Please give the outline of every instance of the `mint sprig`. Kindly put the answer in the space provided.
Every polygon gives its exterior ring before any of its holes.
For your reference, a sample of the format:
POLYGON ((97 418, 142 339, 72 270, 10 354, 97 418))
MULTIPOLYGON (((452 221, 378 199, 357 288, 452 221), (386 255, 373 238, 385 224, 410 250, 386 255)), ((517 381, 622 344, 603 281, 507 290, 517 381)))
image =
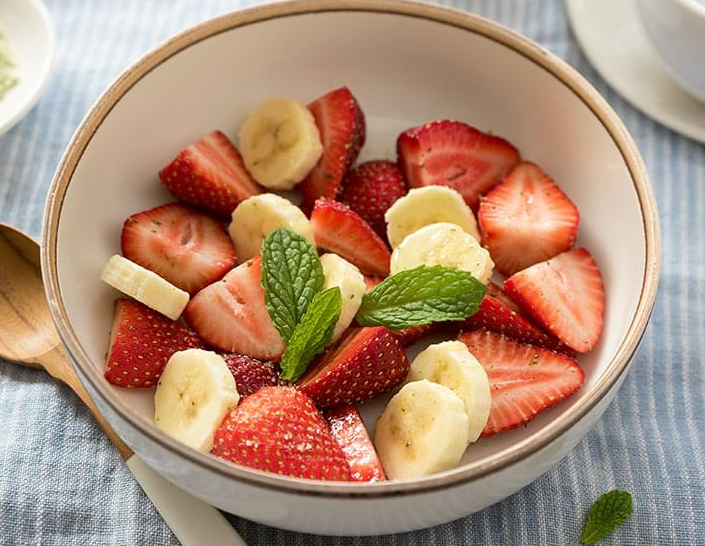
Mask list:
POLYGON ((342 304, 341 293, 339 287, 333 287, 316 294, 300 322, 296 327, 283 354, 280 366, 282 380, 295 381, 305 372, 308 365, 315 356, 323 350, 332 336, 335 325, 340 315, 342 304))
POLYGON ((322 267, 315 248, 302 236, 294 232, 280 228, 269 234, 263 242, 261 251, 262 259, 261 283, 265 293, 265 305, 275 327, 286 342, 290 341, 297 325, 301 320, 314 297, 323 288, 324 278, 322 267))
POLYGON ((615 489, 606 493, 601 496, 593 503, 588 512, 583 530, 580 539, 582 544, 594 544, 611 533, 618 527, 627 521, 633 511, 632 497, 630 493, 625 491, 615 489))
POLYGON ((462 320, 475 313, 486 292, 486 287, 469 273, 458 269, 440 266, 421 266, 401 272, 389 277, 364 296, 356 318, 358 323, 365 326, 385 326, 391 329, 398 329, 441 321, 462 320))

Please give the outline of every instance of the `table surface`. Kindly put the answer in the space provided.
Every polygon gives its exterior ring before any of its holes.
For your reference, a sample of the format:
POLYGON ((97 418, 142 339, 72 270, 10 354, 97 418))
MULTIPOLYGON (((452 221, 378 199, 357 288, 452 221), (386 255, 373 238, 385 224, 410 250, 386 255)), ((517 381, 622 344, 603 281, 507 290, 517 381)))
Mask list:
MULTIPOLYGON (((705 342, 705 147, 670 131, 634 110, 599 78, 580 51, 570 31, 561 0, 458 0, 442 3, 485 15, 525 34, 571 63, 599 89, 624 120, 643 154, 654 182, 661 216, 663 250, 660 292, 650 325, 624 386, 595 429, 554 469, 517 494, 481 512, 443 526, 395 536, 359 538, 317 537, 286 532, 230 516, 232 523, 251 546, 270 544, 368 545, 375 544, 575 544, 589 503, 602 493, 616 487, 630 491, 634 496, 635 515, 604 544, 705 544, 705 342)), ((1 362, 0 367, 0 544, 130 544, 171 545, 177 542, 86 409, 69 390, 42 373, 1 362)), ((47 93, 28 117, 0 140, 0 219, 39 236, 44 198, 61 153, 78 123, 104 87, 127 65, 164 38, 199 20, 256 2, 217 0, 46 0, 59 34, 55 71, 47 93)))

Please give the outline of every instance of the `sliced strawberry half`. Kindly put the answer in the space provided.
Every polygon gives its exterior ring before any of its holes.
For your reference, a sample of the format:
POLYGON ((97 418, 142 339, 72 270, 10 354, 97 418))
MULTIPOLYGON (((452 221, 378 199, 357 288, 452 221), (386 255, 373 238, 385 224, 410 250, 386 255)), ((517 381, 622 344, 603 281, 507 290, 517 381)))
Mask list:
POLYGON ((357 408, 353 404, 324 412, 324 417, 330 427, 333 437, 340 446, 350 467, 352 481, 375 482, 386 480, 385 475, 374 446, 370 438, 357 408))
POLYGON ((206 209, 224 216, 230 215, 239 202, 262 191, 249 174, 237 149, 221 131, 214 131, 181 151, 172 162, 159 172, 160 181, 179 201, 206 209))
POLYGON ((543 331, 524 316, 517 307, 501 290, 497 285, 492 285, 488 290, 479 307, 477 312, 461 323, 461 329, 472 330, 485 329, 499 334, 503 334, 518 341, 560 351, 573 357, 576 353, 555 337, 543 331), (511 301, 511 305, 506 302, 511 301))
POLYGON ((437 325, 436 323, 428 324, 427 325, 413 326, 397 330, 390 330, 393 336, 398 339, 403 347, 409 347, 426 335, 435 330, 437 325))
POLYGON ((547 261, 536 264, 508 278, 504 284, 505 293, 515 301, 522 310, 566 345, 576 351, 582 353, 590 351, 596 344, 603 329, 604 287, 600 272, 590 253, 585 248, 579 248, 561 254, 547 261))
POLYGON ((404 380, 408 372, 410 364, 399 340, 386 327, 353 327, 340 340, 316 360, 310 364, 306 372, 298 381, 299 388, 314 400, 319 407, 330 408, 360 402, 377 396, 393 389, 404 380))
POLYGON ((156 273, 178 287, 192 294, 223 277, 236 263, 235 249, 229 236, 222 224, 198 210, 176 203, 172 203, 131 215, 124 223, 121 238, 122 253, 126 258, 156 273))
POLYGON ((187 305, 184 315, 187 321, 208 344, 224 352, 233 352, 264 360, 278 360, 284 349, 284 343, 279 333, 275 328, 265 306, 263 289, 260 283, 261 267, 261 257, 257 256, 231 270, 223 279, 208 286, 196 294, 187 305))
POLYGON ((235 380, 238 393, 241 398, 248 396, 267 386, 275 386, 280 384, 279 377, 277 370, 272 362, 264 361, 247 356, 235 353, 224 353, 220 355, 225 361, 235 380))
POLYGON ((107 357, 105 377, 113 385, 129 388, 143 388, 155 386, 167 362, 174 353, 191 348, 203 348, 204 344, 195 332, 179 322, 173 321, 137 301, 126 299, 118 299, 115 304, 114 318, 107 357))
POLYGON ((481 200, 478 215, 483 244, 489 251, 497 269, 508 276, 531 265, 548 259, 570 249, 575 242, 580 219, 577 207, 552 179, 536 163, 522 162, 512 169, 508 175, 481 200))
POLYGON ((387 276, 389 272, 390 251, 386 244, 362 218, 345 205, 331 199, 321 198, 315 204, 310 219, 312 225, 317 246, 339 255, 355 265, 365 274, 387 276))
POLYGON ((308 397, 294 388, 282 386, 264 387, 243 400, 236 409, 230 411, 214 435, 214 445, 212 453, 229 461, 257 469, 304 479, 342 481, 350 481, 350 469, 343 453, 322 416, 308 397))
POLYGON ((384 217, 386 212, 396 200, 404 196, 407 191, 403 178, 396 164, 390 161, 377 160, 360 164, 349 172, 343 182, 343 187, 340 197, 340 201, 346 204, 369 224, 382 239, 386 241, 386 223, 384 217))
POLYGON ((313 115, 320 134, 323 150, 322 157, 310 173, 298 186, 309 208, 320 197, 336 198, 344 176, 356 159, 365 141, 365 118, 356 99, 347 87, 342 87, 326 94, 307 106, 313 115))
POLYGON ((398 162, 399 167, 408 184, 412 188, 436 184, 448 186, 458 191, 473 210, 477 209, 479 198, 501 180, 520 160, 520 155, 516 148, 504 139, 482 132, 477 129, 459 121, 439 120, 403 132, 397 139, 398 162))
POLYGON ((541 412, 571 395, 583 385, 585 378, 584 372, 576 361, 563 354, 528 344, 523 344, 501 335, 486 331, 477 331, 462 334, 459 338, 485 369, 489 380, 492 399, 489 418, 481 436, 488 436, 521 426, 532 419, 541 412))

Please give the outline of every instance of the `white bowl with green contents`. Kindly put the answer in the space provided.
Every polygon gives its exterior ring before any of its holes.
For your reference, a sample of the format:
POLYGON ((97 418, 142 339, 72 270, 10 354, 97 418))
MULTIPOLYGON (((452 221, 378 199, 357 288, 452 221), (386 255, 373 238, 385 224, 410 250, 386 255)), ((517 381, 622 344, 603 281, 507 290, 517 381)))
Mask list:
POLYGON ((0 5, 0 136, 8 131, 26 115, 36 103, 46 88, 50 76, 55 44, 55 32, 49 13, 40 0, 1 0, 0 5))

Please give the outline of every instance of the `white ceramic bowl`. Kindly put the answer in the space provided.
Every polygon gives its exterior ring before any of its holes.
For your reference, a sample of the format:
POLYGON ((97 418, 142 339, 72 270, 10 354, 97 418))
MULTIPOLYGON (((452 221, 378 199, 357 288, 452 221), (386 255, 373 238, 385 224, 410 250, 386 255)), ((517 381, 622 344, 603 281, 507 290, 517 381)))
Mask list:
MULTIPOLYGON (((232 513, 277 527, 322 534, 383 534, 425 527, 458 518, 505 498, 551 468, 587 433, 615 395, 647 323, 656 292, 658 272, 658 219, 648 176, 634 144, 619 119, 597 92, 568 65, 532 42, 492 22, 460 12, 416 3, 366 0, 315 0, 263 6, 213 19, 176 36, 129 68, 104 94, 81 125, 65 153, 50 190, 44 225, 42 266, 55 321, 82 380, 103 413, 128 444, 160 473, 205 500, 232 513), (597 349, 580 359, 587 373, 587 384, 573 397, 539 416, 524 428, 481 441, 469 449, 458 468, 422 479, 368 484, 314 482, 259 472, 190 450, 160 432, 152 423, 151 393, 122 390, 110 386, 102 377, 115 293, 99 281, 99 272, 109 256, 119 250, 120 225, 128 214, 169 200, 155 174, 181 147, 217 126, 233 136, 247 113, 265 98, 284 95, 307 101, 343 83, 352 88, 368 117, 368 139, 362 158, 395 157, 395 138, 402 129, 438 118, 458 118, 505 137, 518 146, 524 156, 541 164, 578 204, 583 218, 578 243, 590 248, 603 271, 607 301, 605 331, 597 349)), ((370 426, 381 405, 378 401, 362 408, 370 426)))
POLYGON ((638 0, 637 3, 643 24, 649 37, 659 53, 672 78, 686 91, 705 103, 705 61, 702 57, 705 53, 705 0, 638 0))
POLYGON ((1 0, 0 5, 0 28, 16 61, 19 74, 18 83, 4 95, 0 102, 0 135, 9 130, 27 114, 36 103, 46 88, 49 80, 54 53, 55 34, 52 22, 47 10, 40 0, 1 0))

